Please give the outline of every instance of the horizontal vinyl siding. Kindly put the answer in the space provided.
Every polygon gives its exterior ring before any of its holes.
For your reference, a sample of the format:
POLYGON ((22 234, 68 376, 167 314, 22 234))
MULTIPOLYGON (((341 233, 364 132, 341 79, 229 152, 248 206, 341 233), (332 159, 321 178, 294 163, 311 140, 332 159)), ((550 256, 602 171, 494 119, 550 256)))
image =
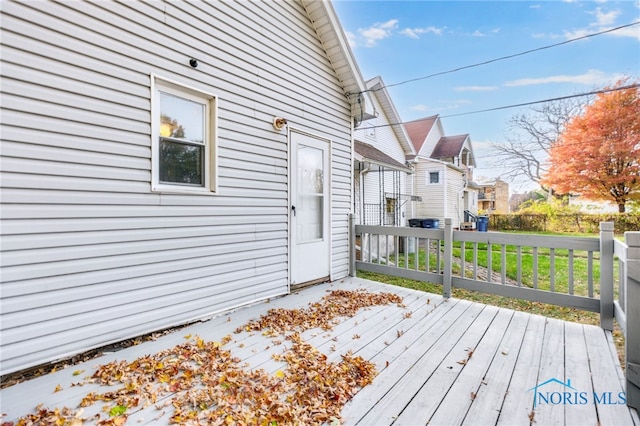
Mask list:
POLYGON ((3 2, 2 69, 2 237, 1 340, 3 374, 160 329, 208 317, 237 306, 288 292, 288 144, 286 132, 274 132, 271 118, 283 115, 292 126, 332 140, 332 277, 346 276, 348 268, 347 218, 351 207, 351 179, 350 106, 303 7, 296 2, 152 2, 3 2), (152 73, 218 96, 218 195, 212 196, 150 193, 151 169, 150 80, 152 73), (188 65, 191 56, 200 62, 196 69, 188 65))
POLYGON ((422 202, 416 202, 416 218, 432 218, 440 220, 440 225, 444 227, 445 209, 445 200, 447 187, 443 181, 445 180, 444 166, 440 163, 422 161, 417 163, 415 180, 416 184, 415 192, 417 196, 422 197, 422 202), (427 184, 428 172, 440 172, 441 184, 427 184))

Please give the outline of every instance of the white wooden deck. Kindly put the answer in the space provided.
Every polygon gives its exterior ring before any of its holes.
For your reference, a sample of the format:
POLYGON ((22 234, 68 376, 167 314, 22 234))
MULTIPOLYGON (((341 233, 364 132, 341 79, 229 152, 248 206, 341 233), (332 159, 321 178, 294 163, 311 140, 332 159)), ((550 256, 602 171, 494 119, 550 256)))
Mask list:
MULTIPOLYGON (((190 334, 217 341, 230 334, 235 339, 224 347, 254 368, 263 368, 274 373, 281 367, 270 356, 283 350, 261 333, 232 334, 236 328, 276 307, 299 308, 319 300, 328 290, 365 288, 372 292, 385 291, 402 295, 406 307, 389 305, 360 310, 356 317, 345 319, 331 331, 311 330, 304 333, 305 339, 334 361, 349 350, 375 363, 379 372, 372 384, 361 389, 342 411, 343 423, 347 425, 456 425, 460 424, 479 425, 640 425, 636 411, 620 403, 623 396, 622 374, 610 334, 595 326, 576 324, 455 299, 443 300, 440 296, 354 278, 309 288, 285 297, 241 309, 148 342, 5 389, 0 392, 1 412, 7 414, 1 421, 14 421, 41 403, 48 407, 75 407, 88 392, 97 390, 97 385, 70 386, 93 372, 94 366, 118 359, 130 360, 184 343, 184 336, 190 334), (540 395, 533 407, 537 384, 540 395), (58 384, 63 390, 54 393, 58 384), (72 374, 83 370, 82 376, 72 374)), ((171 406, 160 412, 152 406, 130 414, 127 424, 167 424, 171 406)), ((83 418, 100 411, 101 403, 85 408, 83 418)))

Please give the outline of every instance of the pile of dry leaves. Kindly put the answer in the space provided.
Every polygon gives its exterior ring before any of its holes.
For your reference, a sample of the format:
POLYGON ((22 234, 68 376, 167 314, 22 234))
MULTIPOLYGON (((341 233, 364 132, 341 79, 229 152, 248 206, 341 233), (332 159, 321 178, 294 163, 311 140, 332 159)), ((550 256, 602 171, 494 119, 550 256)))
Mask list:
POLYGON ((93 376, 84 382, 109 386, 111 390, 101 393, 89 392, 75 410, 67 408, 50 410, 40 407, 33 413, 19 419, 16 425, 22 426, 39 424, 78 425, 90 420, 99 425, 120 425, 125 423, 129 414, 137 408, 155 406, 163 417, 165 408, 172 408, 171 422, 178 424, 246 424, 299 424, 339 422, 342 407, 362 387, 370 384, 377 373, 373 364, 349 353, 342 355, 341 362, 329 362, 327 356, 302 339, 300 332, 317 327, 328 331, 337 323, 339 317, 352 317, 361 308, 394 303, 402 306, 402 299, 394 294, 336 290, 305 309, 273 309, 266 315, 239 328, 236 333, 260 331, 269 336, 281 335, 292 344, 283 353, 274 356, 274 360, 286 363, 286 367, 271 374, 261 369, 251 370, 228 350, 223 347, 234 339, 229 335, 219 342, 213 342, 190 336, 187 342, 167 350, 130 361, 115 361, 98 367, 93 376), (82 418, 82 408, 103 402, 103 414, 90 418, 82 418))

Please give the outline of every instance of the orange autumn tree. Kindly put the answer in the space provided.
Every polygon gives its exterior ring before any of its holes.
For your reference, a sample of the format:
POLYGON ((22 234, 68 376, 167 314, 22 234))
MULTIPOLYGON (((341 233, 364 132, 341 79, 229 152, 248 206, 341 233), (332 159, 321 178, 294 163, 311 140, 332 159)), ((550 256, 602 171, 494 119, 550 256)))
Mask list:
POLYGON ((558 193, 577 194, 594 201, 614 201, 618 206, 619 212, 625 212, 625 204, 629 201, 640 201, 640 94, 637 83, 630 84, 625 80, 621 80, 615 85, 598 94, 594 102, 585 108, 584 112, 570 120, 558 139, 551 148, 549 160, 549 169, 542 182, 558 193))

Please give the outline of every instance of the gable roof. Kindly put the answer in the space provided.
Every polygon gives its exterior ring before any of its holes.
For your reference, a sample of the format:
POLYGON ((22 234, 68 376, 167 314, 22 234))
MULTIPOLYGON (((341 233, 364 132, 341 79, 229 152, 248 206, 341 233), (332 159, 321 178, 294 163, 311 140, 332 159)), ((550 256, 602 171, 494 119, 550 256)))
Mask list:
POLYGON ((366 86, 345 35, 334 8, 330 1, 321 0, 300 0, 310 19, 334 69, 343 87, 345 93, 351 105, 352 116, 364 120, 373 118, 372 103, 366 90, 366 86))
POLYGON ((390 126, 396 137, 400 143, 404 152, 405 156, 415 155, 416 153, 415 148, 397 111, 390 95, 386 89, 381 76, 376 76, 366 82, 367 88, 374 94, 383 110, 383 112, 389 121, 390 126))
POLYGON ((416 155, 419 153, 429 133, 437 121, 439 117, 436 113, 436 115, 412 121, 405 123, 404 126, 414 147, 416 155))
POLYGON ((431 158, 438 159, 445 158, 449 158, 459 156, 463 149, 465 141, 466 141, 470 135, 467 134, 463 135, 458 135, 454 136, 442 137, 440 139, 436 145, 431 155, 431 158))
POLYGON ((384 167, 407 172, 413 171, 409 168, 373 146, 356 140, 354 148, 359 161, 367 161, 384 167))

